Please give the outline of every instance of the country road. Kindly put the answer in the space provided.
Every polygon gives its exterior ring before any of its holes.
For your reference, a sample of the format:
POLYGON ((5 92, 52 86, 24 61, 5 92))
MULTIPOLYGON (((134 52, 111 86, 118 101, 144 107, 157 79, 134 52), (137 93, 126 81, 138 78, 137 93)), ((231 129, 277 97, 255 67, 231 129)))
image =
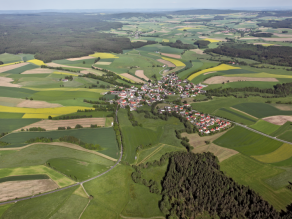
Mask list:
MULTIPOLYGON (((120 156, 118 160, 111 168, 104 172, 98 175, 84 181, 76 183, 72 185, 65 187, 61 188, 48 192, 37 195, 21 198, 14 200, 7 201, 3 202, 0 202, 0 205, 8 204, 31 199, 43 196, 57 192, 74 187, 74 186, 83 185, 83 183, 85 183, 93 180, 104 175, 116 167, 120 162, 122 158, 123 152, 123 146, 121 142, 121 149, 120 156)), ((118 124, 117 113, 118 109, 117 111, 116 109, 116 121, 118 124)))

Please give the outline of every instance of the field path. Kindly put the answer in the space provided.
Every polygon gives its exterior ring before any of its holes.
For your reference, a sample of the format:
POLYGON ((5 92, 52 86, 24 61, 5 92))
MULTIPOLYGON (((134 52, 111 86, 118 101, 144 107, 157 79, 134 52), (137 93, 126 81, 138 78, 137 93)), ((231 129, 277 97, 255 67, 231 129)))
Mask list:
POLYGON ((258 120, 259 118, 253 116, 245 112, 244 112, 232 107, 229 108, 239 112, 249 116, 253 118, 258 120))
POLYGON ((141 161, 135 165, 138 165, 145 162, 150 158, 157 153, 163 148, 165 144, 164 144, 160 146, 147 156, 141 161))

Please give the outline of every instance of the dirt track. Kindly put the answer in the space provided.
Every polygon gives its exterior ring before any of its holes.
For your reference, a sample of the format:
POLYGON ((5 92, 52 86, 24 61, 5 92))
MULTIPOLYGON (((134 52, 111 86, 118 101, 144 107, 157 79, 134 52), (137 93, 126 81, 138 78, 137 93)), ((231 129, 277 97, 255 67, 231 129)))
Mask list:
POLYGON ((44 179, 40 180, 31 180, 15 181, 11 181, 0 183, 0 202, 1 202, 14 199, 33 195, 53 190, 58 188, 58 186, 53 180, 49 179, 44 179))

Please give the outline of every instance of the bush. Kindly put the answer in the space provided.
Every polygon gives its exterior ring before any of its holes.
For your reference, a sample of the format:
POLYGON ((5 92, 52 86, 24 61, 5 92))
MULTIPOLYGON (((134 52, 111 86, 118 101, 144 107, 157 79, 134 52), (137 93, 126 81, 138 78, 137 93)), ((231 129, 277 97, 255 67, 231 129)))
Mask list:
POLYGON ((70 130, 72 128, 69 126, 68 125, 67 130, 70 130))
POLYGON ((79 129, 84 127, 79 124, 78 123, 75 127, 75 129, 79 129))
POLYGON ((58 127, 58 130, 66 130, 66 128, 64 127, 58 127))
POLYGON ((47 130, 40 127, 31 127, 33 128, 29 128, 28 131, 45 131, 47 130))

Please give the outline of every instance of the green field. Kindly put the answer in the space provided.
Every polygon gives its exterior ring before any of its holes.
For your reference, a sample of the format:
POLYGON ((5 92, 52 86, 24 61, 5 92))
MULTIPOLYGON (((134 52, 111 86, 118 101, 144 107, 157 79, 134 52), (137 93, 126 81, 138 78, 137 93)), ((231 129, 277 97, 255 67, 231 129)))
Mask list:
MULTIPOLYGON (((24 114, 22 113, 11 113, 1 112, 0 115, 0 119, 20 119, 22 118, 24 114)), ((1 128, 1 124, 0 126, 1 128)))
POLYGON ((277 138, 290 142, 292 142, 292 131, 286 131, 286 132, 278 136, 277 137, 277 138))
POLYGON ((27 180, 31 180, 46 179, 50 179, 47 175, 41 174, 37 174, 39 175, 26 175, 12 176, 1 178, 0 179, 0 183, 11 181, 16 181, 27 180))
POLYGON ((98 144, 104 149, 99 152, 114 158, 119 158, 119 151, 118 146, 116 140, 116 136, 113 128, 98 128, 94 129, 90 128, 91 129, 76 129, 61 131, 57 131, 35 132, 25 132, 13 133, 2 138, 1 141, 12 143, 7 147, 20 147, 26 145, 26 141, 32 138, 41 137, 46 137, 50 138, 57 139, 64 136, 74 136, 87 143, 98 144))
POLYGON ((23 88, 18 88, 4 87, 0 87, 0 96, 3 97, 21 98, 31 97, 36 91, 31 90, 23 88))
POLYGON ((189 69, 179 73, 178 75, 180 77, 178 78, 185 79, 192 73, 201 67, 203 64, 202 62, 192 62, 192 64, 193 66, 189 69))
POLYGON ((283 143, 280 142, 261 135, 248 130, 242 127, 236 126, 236 127, 230 130, 220 137, 214 141, 214 143, 220 146, 236 150, 243 154, 250 156, 253 155, 260 155, 267 154, 272 152, 281 146, 283 143))
MULTIPOLYGON (((10 132, 18 129, 33 123, 40 121, 39 119, 12 119, 5 117, 8 114, 8 115, 11 114, 13 115, 13 113, 7 113, 3 113, 3 117, 6 119, 0 119, 0 133, 5 132, 10 132)), ((21 114, 20 114, 16 113, 16 115, 23 115, 21 114)), ((2 114, 1 112, 0 117, 2 117, 1 114, 2 114)))
POLYGON ((87 157, 85 160, 78 159, 66 157, 63 157, 51 159, 46 162, 50 163, 50 166, 56 170, 77 181, 83 181, 99 174, 106 171, 110 166, 114 165, 114 162, 98 156, 95 156, 95 160, 88 161, 87 157))
POLYGON ((232 106, 235 108, 242 111, 247 113, 258 118, 262 118, 271 116, 280 115, 292 115, 292 111, 286 111, 280 110, 268 104, 262 103, 241 103, 243 104, 239 104, 232 106))
POLYGON ((24 167, 8 168, 1 168, 0 171, 0 178, 4 178, 12 176, 18 176, 22 175, 23 177, 26 175, 44 175, 42 174, 48 175, 51 179, 57 183, 59 187, 65 187, 70 185, 74 183, 74 181, 68 178, 62 174, 46 166, 42 165, 37 165, 39 166, 28 166, 24 167))
POLYGON ((171 117, 166 121, 158 119, 158 120, 144 118, 144 113, 139 114, 135 112, 133 114, 138 123, 142 123, 144 127, 133 127, 128 119, 126 110, 119 110, 118 115, 119 121, 121 125, 121 129, 122 131, 125 151, 123 158, 126 162, 133 163, 135 160, 136 153, 136 149, 140 144, 145 146, 151 143, 153 145, 158 143, 162 143, 176 146, 181 147, 180 141, 176 138, 175 133, 175 129, 183 129, 183 124, 179 122, 179 120, 173 117, 171 117))
POLYGON ((52 159, 57 159, 61 160, 64 159, 64 164, 66 159, 70 159, 80 161, 80 166, 82 166, 82 160, 86 165, 86 163, 90 164, 94 164, 104 166, 110 166, 114 164, 114 162, 100 156, 90 153, 66 147, 46 144, 36 144, 20 150, 6 151, 0 151, 1 159, 0 168, 9 168, 30 166, 41 165, 47 162, 52 159))
POLYGON ((5 64, 10 63, 22 61, 21 57, 20 56, 7 53, 2 53, 4 54, 0 54, 0 61, 1 61, 5 64))
POLYGON ((232 120, 238 123, 241 123, 247 125, 251 125, 255 123, 256 121, 255 119, 250 117, 246 115, 236 111, 229 108, 219 108, 221 109, 217 110, 215 114, 218 116, 232 120))
POLYGON ((97 214, 99 218, 119 218, 121 215, 125 217, 137 217, 148 218, 158 216, 163 216, 158 207, 158 202, 161 198, 161 195, 152 194, 146 186, 137 184, 134 183, 131 178, 132 167, 122 165, 115 168, 104 176, 84 184, 85 189, 88 191, 88 194, 93 195, 94 198, 84 213, 82 217, 86 219, 96 217, 97 214))
MULTIPOLYGON (((287 189, 283 187, 280 189, 275 189, 272 185, 272 181, 274 181, 276 176, 284 172, 284 170, 276 167, 269 164, 263 164, 253 159, 241 154, 237 154, 226 160, 220 163, 221 169, 223 171, 229 176, 233 178, 237 182, 244 185, 248 186, 253 189, 257 192, 266 200, 276 208, 277 210, 286 209, 286 206, 290 204, 292 199, 292 193, 287 189)), ((286 186, 289 183, 286 181, 286 186)))
POLYGON ((32 64, 27 64, 27 65, 17 68, 4 72, 5 73, 16 74, 20 74, 25 71, 34 69, 39 68, 39 66, 32 64))
POLYGON ((259 120, 256 124, 250 126, 250 127, 263 133, 271 135, 273 133, 277 132, 278 129, 282 127, 281 126, 273 124, 263 120, 259 120))
POLYGON ((292 124, 291 122, 286 122, 284 125, 280 126, 281 127, 274 132, 270 134, 272 135, 270 136, 278 136, 291 129, 292 128, 291 124, 292 124))
MULTIPOLYGON (((30 219, 49 218, 56 214, 65 204, 65 207, 67 202, 69 199, 72 205, 74 202, 74 200, 70 199, 77 187, 73 187, 68 189, 51 194, 44 196, 19 202, 10 206, 4 213, 1 218, 13 219, 16 218, 30 219)), ((68 205, 64 213, 69 213, 68 214, 69 217, 64 217, 63 213, 62 218, 78 218, 83 209, 87 203, 86 199, 82 200, 82 202, 77 198, 75 204, 71 206, 73 207, 68 209, 68 205), (71 212, 76 212, 77 208, 79 211, 75 215, 71 215, 71 212)))

